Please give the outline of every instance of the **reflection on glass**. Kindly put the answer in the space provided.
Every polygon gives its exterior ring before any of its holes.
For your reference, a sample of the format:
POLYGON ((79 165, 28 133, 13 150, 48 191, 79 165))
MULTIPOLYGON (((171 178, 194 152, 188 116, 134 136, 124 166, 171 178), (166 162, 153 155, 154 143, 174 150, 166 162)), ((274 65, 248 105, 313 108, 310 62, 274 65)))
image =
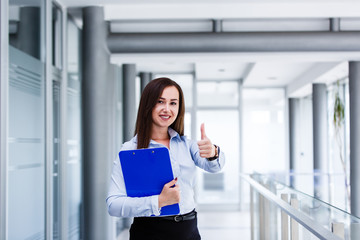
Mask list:
POLYGON ((9 39, 10 45, 35 58, 41 60, 41 45, 44 41, 41 40, 41 20, 42 18, 41 13, 41 9, 43 1, 39 0, 27 1, 23 1, 9 0, 9 39))
POLYGON ((60 239, 60 235, 61 231, 60 232, 61 214, 61 195, 60 174, 59 176, 60 170, 60 112, 60 81, 53 81, 53 175, 53 233, 53 239, 55 240, 60 239))
POLYGON ((52 19, 53 17, 52 24, 52 64, 56 67, 60 69, 62 68, 62 17, 62 12, 60 8, 56 5, 53 2, 52 9, 52 19))

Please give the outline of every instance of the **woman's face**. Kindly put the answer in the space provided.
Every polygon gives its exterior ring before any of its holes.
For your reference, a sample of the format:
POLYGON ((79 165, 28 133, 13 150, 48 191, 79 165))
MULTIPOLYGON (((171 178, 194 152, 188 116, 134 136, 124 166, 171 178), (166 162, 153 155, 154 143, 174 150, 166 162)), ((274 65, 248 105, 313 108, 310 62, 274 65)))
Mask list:
POLYGON ((153 129, 156 128, 166 128, 166 129, 176 120, 179 110, 179 93, 176 87, 174 86, 169 86, 164 89, 162 93, 152 111, 153 129))

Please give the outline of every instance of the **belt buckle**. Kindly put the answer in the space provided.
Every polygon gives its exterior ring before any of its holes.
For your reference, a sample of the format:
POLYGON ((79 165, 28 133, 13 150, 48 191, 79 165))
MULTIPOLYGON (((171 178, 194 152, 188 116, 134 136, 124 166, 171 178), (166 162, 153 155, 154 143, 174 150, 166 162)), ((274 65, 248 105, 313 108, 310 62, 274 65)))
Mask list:
POLYGON ((183 220, 183 216, 179 215, 178 215, 174 217, 174 221, 176 222, 179 222, 183 220))

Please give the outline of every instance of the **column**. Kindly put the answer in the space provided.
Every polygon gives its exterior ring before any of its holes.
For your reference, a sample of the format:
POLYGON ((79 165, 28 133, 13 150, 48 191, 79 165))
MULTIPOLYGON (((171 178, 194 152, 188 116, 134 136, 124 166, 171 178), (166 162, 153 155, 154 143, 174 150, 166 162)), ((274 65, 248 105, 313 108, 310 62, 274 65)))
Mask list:
POLYGON ((136 64, 123 64, 122 69, 123 67, 123 132, 124 136, 123 140, 126 141, 130 140, 134 135, 135 126, 137 109, 136 100, 136 64))
POLYGON ((147 72, 141 72, 140 75, 140 79, 141 91, 142 93, 144 89, 147 84, 152 80, 151 77, 151 73, 147 72))
MULTIPOLYGON (((289 157, 290 155, 289 169, 290 173, 291 173, 295 172, 296 158, 296 108, 298 101, 298 100, 294 98, 290 98, 288 99, 289 105, 289 157)), ((293 187, 295 186, 295 177, 290 175, 290 186, 293 187)))
POLYGON ((107 26, 104 20, 103 7, 87 7, 83 9, 83 36, 82 40, 83 52, 83 71, 82 93, 83 115, 83 160, 83 169, 84 203, 84 239, 113 239, 111 227, 112 220, 107 211, 105 201, 107 194, 112 163, 116 155, 113 151, 114 140, 111 133, 114 132, 113 119, 115 108, 114 93, 115 89, 113 80, 109 74, 110 58, 106 46, 107 26))
POLYGON ((218 19, 214 19, 213 21, 212 19, 213 28, 213 32, 218 33, 222 32, 223 31, 223 27, 222 20, 218 19))
POLYGON ((328 172, 328 168, 327 149, 327 105, 326 84, 313 84, 313 148, 313 163, 314 173, 320 173, 319 177, 315 176, 314 181, 315 197, 318 197, 325 201, 327 200, 328 191, 326 186, 328 186, 326 179, 324 174, 328 172))
POLYGON ((349 62, 349 83, 350 105, 350 174, 351 196, 351 213, 356 216, 360 218, 360 147, 359 149, 360 143, 360 62, 349 62))

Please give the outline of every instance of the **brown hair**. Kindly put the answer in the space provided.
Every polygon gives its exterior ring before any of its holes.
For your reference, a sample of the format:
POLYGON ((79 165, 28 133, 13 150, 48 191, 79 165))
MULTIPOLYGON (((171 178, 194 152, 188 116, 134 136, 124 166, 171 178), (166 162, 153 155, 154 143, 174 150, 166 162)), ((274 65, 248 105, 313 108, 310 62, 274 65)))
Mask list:
POLYGON ((174 81, 168 78, 162 77, 150 81, 144 89, 142 93, 138 110, 135 131, 135 136, 137 133, 137 149, 146 148, 149 146, 150 141, 151 137, 152 123, 152 113, 153 109, 157 103, 162 93, 165 88, 171 86, 175 86, 179 93, 179 111, 177 117, 170 127, 176 131, 180 136, 184 136, 184 123, 185 107, 184 96, 181 87, 174 81))

